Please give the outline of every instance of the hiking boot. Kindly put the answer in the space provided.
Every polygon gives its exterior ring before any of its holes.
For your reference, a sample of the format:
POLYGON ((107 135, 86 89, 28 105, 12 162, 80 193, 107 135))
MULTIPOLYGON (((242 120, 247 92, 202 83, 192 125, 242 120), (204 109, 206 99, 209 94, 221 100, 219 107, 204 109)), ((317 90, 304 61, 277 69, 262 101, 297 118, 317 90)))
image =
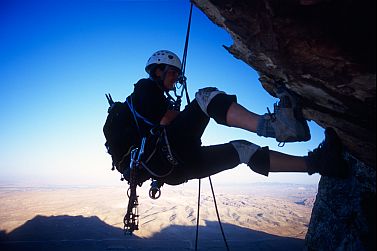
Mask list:
POLYGON ((307 122, 304 118, 302 114, 301 108, 298 104, 297 98, 292 94, 288 92, 285 88, 279 88, 276 94, 280 100, 279 103, 274 105, 274 111, 276 119, 271 124, 275 131, 277 141, 282 142, 286 142, 307 141, 311 139, 310 131, 307 122))
POLYGON ((274 137, 279 142, 283 143, 287 142, 291 142, 308 141, 311 137, 309 128, 307 122, 304 118, 296 97, 285 88, 281 86, 277 91, 277 97, 281 100, 276 104, 274 104, 274 113, 269 112, 263 115, 258 123, 257 134, 261 136, 270 137, 274 137))
POLYGON ((308 171, 309 175, 314 173, 318 173, 323 176, 345 178, 349 175, 349 168, 346 162, 343 157, 343 146, 341 142, 334 129, 330 128, 326 128, 325 133, 325 139, 317 148, 312 151, 308 153, 308 156, 304 157, 308 167, 308 171))

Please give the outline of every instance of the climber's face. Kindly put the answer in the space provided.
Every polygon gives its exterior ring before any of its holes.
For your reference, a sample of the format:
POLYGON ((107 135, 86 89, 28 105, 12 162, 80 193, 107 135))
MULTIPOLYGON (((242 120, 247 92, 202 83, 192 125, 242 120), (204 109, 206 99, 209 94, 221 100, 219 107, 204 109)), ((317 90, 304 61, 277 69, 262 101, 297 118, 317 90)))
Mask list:
POLYGON ((162 79, 164 88, 167 90, 171 90, 174 89, 175 84, 177 81, 180 74, 180 70, 174 67, 170 66, 169 65, 165 72, 159 69, 156 70, 156 76, 162 79))
POLYGON ((164 86, 167 90, 171 90, 174 89, 175 83, 177 82, 179 75, 179 70, 172 67, 169 67, 166 72, 165 77, 163 81, 164 86))

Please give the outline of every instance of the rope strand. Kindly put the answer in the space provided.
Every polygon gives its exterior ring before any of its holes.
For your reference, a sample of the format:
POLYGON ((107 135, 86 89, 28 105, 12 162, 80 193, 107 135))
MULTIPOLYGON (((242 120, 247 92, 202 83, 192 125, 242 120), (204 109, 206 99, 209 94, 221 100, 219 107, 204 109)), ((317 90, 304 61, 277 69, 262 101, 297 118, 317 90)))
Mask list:
POLYGON ((187 88, 186 81, 185 72, 186 68, 187 54, 188 49, 190 32, 191 28, 192 12, 193 7, 193 3, 191 1, 190 5, 190 9, 188 25, 187 29, 185 42, 184 51, 182 59, 182 66, 181 70, 182 74, 182 84, 183 86, 180 97, 181 96, 183 95, 183 92, 185 92, 187 104, 191 103, 190 102, 190 100, 187 88))
POLYGON ((216 209, 216 213, 219 224, 223 238, 225 244, 228 251, 230 250, 226 239, 225 235, 220 218, 219 214, 216 200, 214 191, 210 175, 209 178, 211 188, 214 201, 215 209, 216 209))
POLYGON ((193 3, 191 1, 190 7, 190 11, 188 24, 188 28, 187 28, 185 44, 184 51, 182 59, 182 67, 181 72, 182 70, 182 75, 185 76, 186 61, 187 57, 188 46, 190 33, 191 26, 192 12, 193 7, 193 3))
POLYGON ((199 179, 199 188, 197 208, 197 217, 196 232, 195 249, 195 251, 197 251, 198 237, 199 224, 200 208, 200 196, 201 192, 200 194, 201 188, 201 179, 199 179))
MULTIPOLYGON (((190 11, 188 25, 187 29, 186 36, 184 51, 182 59, 182 68, 181 70, 182 74, 182 78, 183 88, 181 92, 181 96, 182 96, 184 91, 185 93, 188 105, 190 101, 187 88, 185 75, 186 65, 188 46, 191 24, 192 14, 193 4, 191 1, 190 7, 190 11)), ((230 250, 227 242, 218 211, 217 204, 211 178, 209 175, 209 179, 215 206, 217 217, 225 244, 228 251, 230 250)), ((200 210, 200 205, 201 183, 201 179, 199 179, 199 188, 198 197, 197 216, 196 234, 195 245, 195 251, 197 251, 198 243, 199 220, 200 210)))

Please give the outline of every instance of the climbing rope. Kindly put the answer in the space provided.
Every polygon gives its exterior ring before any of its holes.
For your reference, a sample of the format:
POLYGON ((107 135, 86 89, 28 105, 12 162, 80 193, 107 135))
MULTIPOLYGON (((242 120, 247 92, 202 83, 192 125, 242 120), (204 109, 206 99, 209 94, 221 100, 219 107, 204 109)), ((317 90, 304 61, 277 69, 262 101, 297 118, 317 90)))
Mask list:
POLYGON ((193 3, 191 3, 190 6, 190 11, 188 25, 186 34, 186 38, 185 42, 184 51, 182 59, 182 73, 183 77, 185 75, 186 65, 187 57, 188 45, 190 32, 191 28, 192 12, 193 7, 193 3))
MULTIPOLYGON (((213 198, 214 200, 215 209, 217 217, 222 235, 226 248, 228 251, 230 250, 228 244, 222 224, 219 213, 217 205, 216 199, 212 182, 211 178, 209 175, 209 180, 213 198)), ((199 190, 198 195, 197 218, 196 234, 195 245, 195 251, 197 251, 198 243, 198 236, 199 224, 200 206, 201 188, 201 179, 199 179, 199 190)))
POLYGON ((217 205, 216 199, 212 183, 211 178, 209 175, 209 179, 212 193, 214 201, 215 208, 217 217, 221 231, 224 242, 228 251, 229 251, 229 248, 225 235, 220 218, 217 205))
POLYGON ((197 204, 197 216, 196 233, 195 246, 195 250, 197 250, 198 238, 198 232, 199 224, 200 208, 200 201, 201 185, 201 179, 199 179, 198 199, 197 204))
POLYGON ((177 100, 176 102, 180 104, 181 100, 182 95, 183 97, 183 92, 185 92, 187 104, 191 103, 190 102, 190 100, 187 88, 185 73, 186 69, 187 55, 191 26, 192 14, 193 4, 191 1, 190 8, 189 19, 187 27, 186 36, 185 42, 184 51, 182 58, 181 76, 179 80, 179 82, 182 86, 181 94, 179 95, 175 92, 176 98, 177 96, 177 100))
MULTIPOLYGON (((182 67, 181 69, 182 75, 179 81, 180 83, 183 87, 180 95, 175 94, 177 97, 177 101, 180 105, 182 94, 183 96, 183 91, 185 91, 186 99, 188 105, 190 102, 187 87, 185 74, 187 58, 188 45, 191 26, 192 14, 193 4, 191 1, 190 7, 190 11, 188 24, 187 29, 185 42, 184 51, 182 59, 182 67)), ((209 180, 210 184, 216 212, 217 217, 221 231, 224 242, 228 251, 230 250, 228 245, 222 225, 218 209, 215 195, 211 178, 209 175, 209 180)), ((196 237, 195 242, 195 250, 197 251, 198 246, 199 224, 200 208, 201 186, 201 179, 199 179, 199 184, 197 211, 196 237)))

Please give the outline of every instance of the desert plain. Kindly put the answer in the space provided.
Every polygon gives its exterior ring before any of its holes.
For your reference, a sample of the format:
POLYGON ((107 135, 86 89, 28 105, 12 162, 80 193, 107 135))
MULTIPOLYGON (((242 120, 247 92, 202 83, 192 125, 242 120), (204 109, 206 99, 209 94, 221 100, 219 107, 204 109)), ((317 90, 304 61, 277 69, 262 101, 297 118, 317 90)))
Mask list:
MULTIPOLYGON (((68 250, 93 251, 100 250, 120 251, 127 250, 195 250, 198 193, 197 180, 178 186, 163 186, 161 198, 153 200, 148 197, 149 183, 137 188, 139 205, 138 210, 140 216, 139 229, 131 236, 123 234, 123 219, 128 201, 126 193, 127 183, 116 186, 35 187, 5 186, 0 187, 0 251, 29 250, 68 250)), ((217 204, 226 239, 230 250, 251 250, 255 251, 282 250, 292 251, 304 249, 304 240, 310 220, 311 212, 317 191, 317 185, 307 185, 259 183, 229 185, 214 183, 217 204)), ((220 229, 209 184, 206 180, 202 182, 197 250, 227 250, 220 229)))

